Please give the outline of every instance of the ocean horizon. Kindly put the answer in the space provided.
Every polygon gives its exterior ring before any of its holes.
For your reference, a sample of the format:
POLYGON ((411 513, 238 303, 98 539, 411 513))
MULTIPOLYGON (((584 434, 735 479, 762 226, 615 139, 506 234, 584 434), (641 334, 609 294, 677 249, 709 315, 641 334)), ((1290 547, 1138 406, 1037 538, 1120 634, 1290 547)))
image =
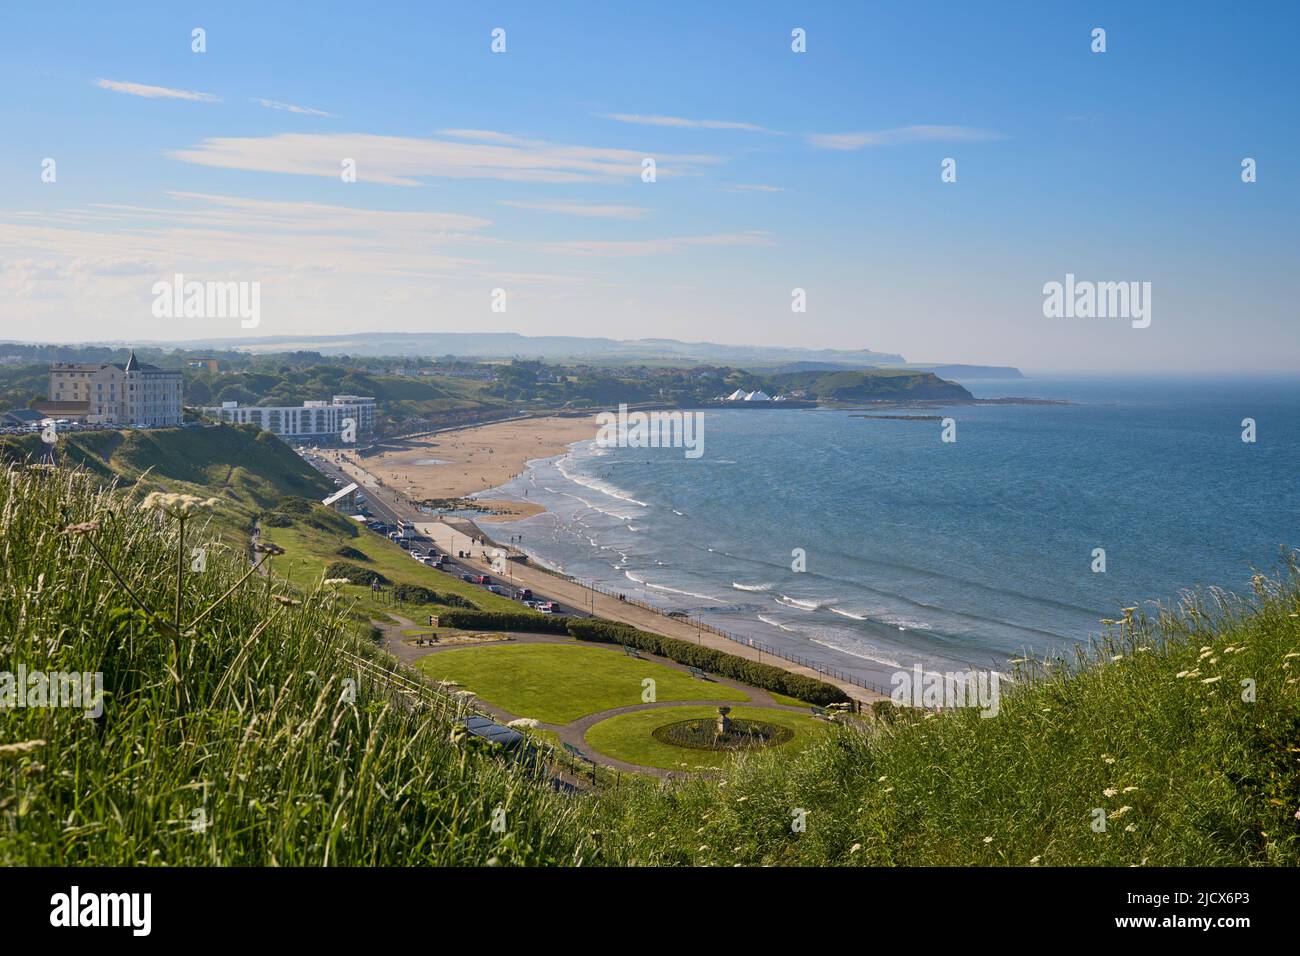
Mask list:
POLYGON ((1277 573, 1292 545, 1300 496, 1292 476, 1300 454, 1300 377, 1068 376, 964 382, 976 398, 1023 397, 1070 403, 889 409, 886 414, 952 417, 957 440, 943 443, 938 420, 865 420, 870 409, 712 410, 705 412, 703 456, 687 461, 680 449, 601 448, 592 440, 575 443, 566 455, 532 461, 518 478, 476 497, 526 499, 547 511, 493 530, 545 565, 657 607, 699 617, 714 627, 883 685, 898 668, 1004 667, 1010 658, 1057 653, 1096 637, 1125 607, 1175 603, 1189 590, 1213 587, 1247 595, 1254 573, 1277 573), (1243 419, 1255 421, 1256 441, 1243 441, 1243 419), (801 549, 806 570, 792 570, 801 549))

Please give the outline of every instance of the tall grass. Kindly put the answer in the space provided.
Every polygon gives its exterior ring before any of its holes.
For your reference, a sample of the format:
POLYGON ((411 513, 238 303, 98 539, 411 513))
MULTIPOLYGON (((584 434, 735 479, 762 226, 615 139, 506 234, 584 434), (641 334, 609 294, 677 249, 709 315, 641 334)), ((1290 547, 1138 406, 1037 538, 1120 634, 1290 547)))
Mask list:
POLYGON ((602 801, 603 828, 614 836, 610 854, 651 864, 1154 865, 1298 865, 1300 858, 1300 598, 1294 562, 1282 582, 1255 578, 1255 594, 1246 602, 1212 591, 1150 621, 1137 615, 1115 623, 1104 639, 1075 658, 1021 667, 1016 688, 1003 692, 998 716, 983 718, 974 710, 905 718, 833 736, 797 755, 761 754, 739 759, 717 780, 694 780, 672 790, 628 789, 602 801), (807 811, 803 833, 793 828, 796 810, 807 811))
POLYGON ((211 545, 204 572, 185 572, 179 628, 168 627, 176 599, 177 523, 162 513, 140 511, 136 502, 98 488, 99 480, 66 469, 10 468, 0 473, 0 547, 5 576, 0 594, 0 671, 103 672, 105 696, 102 717, 90 720, 77 708, 30 707, 0 712, 0 865, 189 865, 202 864, 341 865, 429 864, 438 865, 578 863, 593 853, 577 799, 557 793, 527 771, 451 740, 451 718, 413 706, 346 668, 340 650, 362 651, 339 600, 327 587, 285 596, 267 575, 239 582, 249 569, 244 555, 216 544, 198 519, 187 528, 187 545, 211 545), (98 528, 66 529, 94 521, 98 528), (185 625, 210 608, 195 627, 185 625))

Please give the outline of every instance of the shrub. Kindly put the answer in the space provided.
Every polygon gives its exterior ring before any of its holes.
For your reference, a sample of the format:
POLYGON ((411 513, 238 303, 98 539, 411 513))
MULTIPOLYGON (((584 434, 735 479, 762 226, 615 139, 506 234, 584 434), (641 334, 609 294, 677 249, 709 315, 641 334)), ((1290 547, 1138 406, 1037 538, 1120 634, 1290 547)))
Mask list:
POLYGON ((497 612, 477 610, 454 610, 439 615, 439 626, 470 630, 494 630, 560 634, 567 633, 568 618, 524 611, 516 612, 497 612))
POLYGON ((570 618, 567 631, 578 640, 625 644, 721 676, 822 706, 850 701, 848 695, 838 687, 818 679, 792 673, 776 666, 760 663, 715 649, 640 630, 630 625, 599 619, 584 619, 570 618))
POLYGON ((409 584, 399 584, 394 587, 392 592, 395 599, 404 603, 427 604, 440 604, 444 606, 475 609, 476 605, 458 594, 437 592, 433 590, 422 586, 409 584))
POLYGON ((344 578, 353 584, 362 585, 370 585, 376 580, 382 585, 391 584, 391 580, 377 571, 341 561, 331 563, 325 570, 325 579, 344 578))
POLYGON ((336 550, 336 554, 341 557, 349 559, 370 562, 371 558, 363 552, 355 548, 348 546, 343 546, 336 550))

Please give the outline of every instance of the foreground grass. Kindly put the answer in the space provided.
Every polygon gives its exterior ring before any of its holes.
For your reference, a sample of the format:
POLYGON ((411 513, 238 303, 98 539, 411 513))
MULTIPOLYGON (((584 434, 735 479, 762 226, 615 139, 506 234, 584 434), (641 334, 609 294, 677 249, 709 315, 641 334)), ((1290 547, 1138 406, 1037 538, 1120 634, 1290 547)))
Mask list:
POLYGON ((442 651, 422 657, 417 666, 436 680, 453 680, 482 699, 514 714, 554 724, 564 724, 590 714, 613 708, 643 703, 643 680, 653 679, 657 701, 722 700, 749 701, 749 696, 742 691, 719 683, 702 681, 660 663, 627 657, 620 649, 574 643, 499 644, 442 651))
MULTIPOLYGON (((728 758, 722 753, 674 746, 654 739, 651 732, 662 725, 688 720, 714 721, 717 717, 716 706, 660 708, 618 715, 597 723, 586 732, 585 738, 591 748, 607 756, 640 765, 685 772, 716 769, 725 765, 728 758)), ((790 741, 772 748, 786 753, 804 748, 827 732, 829 725, 800 714, 759 707, 733 707, 729 716, 736 719, 756 720, 789 728, 796 734, 790 741)))
POLYGON ((1258 579, 1250 606, 1214 594, 1154 621, 1137 618, 1118 625, 1090 658, 1020 673, 1021 688, 1002 694, 1000 714, 990 719, 965 711, 828 734, 799 753, 768 752, 744 757, 727 766, 720 780, 691 780, 668 795, 651 787, 625 788, 601 801, 605 827, 619 856, 657 864, 1146 865, 1296 865, 1300 859, 1300 599, 1294 566, 1284 584, 1258 579), (804 832, 791 828, 797 811, 806 811, 804 832))
MULTIPOLYGON (((90 720, 81 709, 41 706, 6 710, 0 723, 0 865, 232 865, 549 864, 582 862, 595 851, 579 817, 582 805, 524 771, 451 738, 453 714, 434 712, 393 696, 344 663, 343 651, 366 651, 350 632, 343 600, 318 585, 287 593, 260 575, 238 584, 248 565, 242 554, 213 548, 202 573, 183 572, 181 627, 175 629, 176 524, 155 512, 145 513, 122 495, 100 492, 98 478, 59 470, 0 470, 0 539, 6 573, 0 596, 0 670, 101 672, 105 693, 102 715, 90 720), (496 807, 506 810, 506 833, 491 832, 496 807)), ((214 532, 194 519, 187 530, 187 546, 214 532)))

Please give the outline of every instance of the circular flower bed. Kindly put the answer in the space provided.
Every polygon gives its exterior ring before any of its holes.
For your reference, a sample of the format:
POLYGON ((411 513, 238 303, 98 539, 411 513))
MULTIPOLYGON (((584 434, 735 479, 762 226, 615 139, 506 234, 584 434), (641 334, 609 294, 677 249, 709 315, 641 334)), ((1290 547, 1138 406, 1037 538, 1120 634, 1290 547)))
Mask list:
POLYGON ((716 720, 706 718, 674 722, 655 728, 651 735, 662 743, 685 748, 715 751, 731 751, 755 749, 782 744, 792 739, 795 733, 789 728, 754 720, 731 719, 728 733, 722 734, 718 732, 716 720))

